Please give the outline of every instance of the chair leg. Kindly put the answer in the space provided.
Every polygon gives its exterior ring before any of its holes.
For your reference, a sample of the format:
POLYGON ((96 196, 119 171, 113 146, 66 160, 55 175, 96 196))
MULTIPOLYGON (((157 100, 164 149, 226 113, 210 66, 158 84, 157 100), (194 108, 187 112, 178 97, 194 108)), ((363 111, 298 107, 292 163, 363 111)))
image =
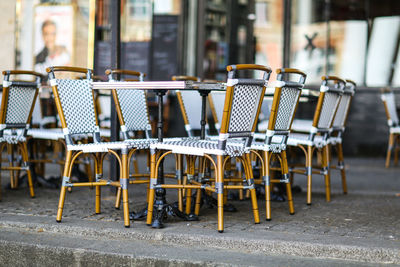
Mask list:
POLYGON ((269 163, 270 157, 270 152, 266 151, 263 151, 264 170, 265 178, 264 176, 265 190, 265 195, 266 215, 266 220, 269 221, 271 220, 271 194, 270 175, 270 161, 269 163))
POLYGON ((134 172, 138 174, 139 172, 138 162, 136 156, 134 155, 133 154, 132 161, 134 169, 134 172))
POLYGON ((188 188, 190 189, 186 189, 186 205, 185 212, 186 214, 190 214, 191 212, 191 206, 192 198, 191 193, 192 195, 192 189, 188 188))
POLYGON ((131 227, 130 226, 129 210, 128 189, 129 180, 128 165, 128 151, 126 150, 122 150, 121 153, 121 169, 120 186, 122 189, 122 200, 123 206, 124 222, 124 226, 127 228, 131 227))
MULTIPOLYGON (((13 145, 11 144, 7 144, 7 150, 9 165, 10 167, 14 167, 14 156, 13 145)), ((15 189, 16 188, 15 179, 15 175, 14 170, 9 170, 10 176, 10 183, 11 189, 15 189)))
MULTIPOLYGON (((192 190, 193 189, 189 188, 187 189, 186 190, 186 206, 185 213, 189 215, 191 212, 192 194, 192 190)), ((192 178, 193 180, 195 169, 195 159, 194 161, 192 157, 189 157, 187 169, 188 169, 187 174, 188 178, 189 177, 191 178, 187 180, 190 181, 192 178)))
POLYGON ((195 207, 194 214, 198 216, 200 212, 201 200, 202 191, 200 188, 196 190, 196 194, 195 207))
MULTIPOLYGON (((27 168, 26 173, 27 171, 28 185, 30 193, 30 195, 33 199, 35 197, 35 193, 34 193, 32 176, 30 166, 28 162, 29 161, 28 156, 28 152, 26 143, 23 143, 21 146, 21 150, 22 158, 24 163, 23 163, 27 168)), ((15 178, 18 179, 18 176, 15 178)))
POLYGON ((57 215, 56 220, 57 222, 61 222, 64 204, 66 192, 67 188, 65 184, 66 183, 70 181, 69 173, 70 165, 71 165, 72 151, 67 151, 66 154, 66 158, 64 166, 63 176, 63 180, 61 188, 59 201, 57 215))
POLYGON ((95 212, 96 214, 100 214, 101 212, 101 186, 95 186, 96 195, 95 198, 95 212))
POLYGON ((90 158, 87 157, 83 159, 83 161, 84 167, 88 177, 88 181, 91 182, 93 182, 94 178, 93 180, 93 174, 90 162, 90 158))
POLYGON ((312 146, 307 146, 306 161, 307 182, 307 205, 311 205, 312 201, 311 203, 312 182, 312 157, 313 151, 312 146))
POLYGON ((156 155, 155 151, 151 151, 150 164, 150 186, 149 191, 148 206, 148 210, 147 215, 146 224, 150 226, 152 223, 155 194, 155 190, 154 186, 155 186, 157 182, 156 171, 156 155))
POLYGON ((121 199, 122 190, 121 187, 118 187, 117 189, 116 198, 115 207, 116 209, 120 209, 121 199))
POLYGON ((326 146, 323 148, 322 155, 322 166, 324 173, 325 182, 326 194, 326 201, 329 202, 331 201, 330 178, 329 159, 329 148, 330 147, 326 146))
MULTIPOLYGON (((96 152, 94 165, 95 171, 95 181, 98 182, 102 177, 102 164, 100 155, 97 153, 96 152)), ((96 214, 100 214, 101 212, 101 186, 95 186, 95 212, 96 214)), ((90 168, 90 162, 89 164, 89 170, 90 168)))
POLYGON ((291 182, 290 184, 288 165, 286 151, 282 151, 281 153, 282 165, 282 177, 285 181, 286 187, 287 198, 289 209, 290 216, 291 214, 292 216, 295 212, 293 202, 291 187, 291 182))
POLYGON ((340 168, 341 174, 342 183, 343 193, 346 194, 347 194, 347 184, 346 177, 344 160, 342 144, 340 143, 339 142, 336 146, 337 150, 338 162, 338 167, 340 168))
POLYGON ((216 178, 215 187, 217 195, 217 200, 218 220, 218 232, 222 233, 224 230, 224 220, 223 216, 224 210, 224 194, 223 196, 224 191, 224 187, 223 178, 224 174, 223 165, 223 156, 219 155, 217 157, 217 161, 216 178))
POLYGON ((250 155, 249 153, 245 155, 245 165, 246 165, 245 169, 247 169, 247 173, 246 177, 248 184, 250 187, 249 191, 250 191, 252 205, 254 220, 255 224, 259 224, 260 222, 258 205, 257 200, 256 192, 255 187, 253 174, 250 157, 250 155))
POLYGON ((387 169, 390 165, 391 155, 391 153, 394 143, 394 138, 395 138, 393 133, 390 133, 389 138, 387 152, 385 166, 387 169))
MULTIPOLYGON (((240 162, 237 162, 236 166, 237 172, 237 177, 242 179, 243 177, 243 173, 242 169, 243 169, 240 162)), ((242 189, 237 190, 239 191, 239 200, 244 200, 244 190, 242 189)), ((239 182, 238 185, 244 184, 243 183, 243 182, 239 182)))
POLYGON ((2 185, 1 178, 1 172, 2 174, 1 167, 2 162, 1 157, 1 150, 0 153, 0 202, 2 199, 2 188, 1 183, 2 185))
POLYGON ((400 137, 397 133, 394 138, 394 143, 393 147, 394 153, 394 166, 397 166, 398 164, 398 156, 399 146, 398 148, 399 141, 399 137, 400 137))
MULTIPOLYGON (((181 154, 177 154, 176 157, 176 167, 177 179, 177 183, 180 185, 182 185, 183 172, 183 155, 181 154)), ((183 191, 180 187, 178 190, 178 207, 179 211, 183 212, 183 191)))
MULTIPOLYGON (((194 214, 198 216, 200 212, 200 211, 202 191, 200 188, 196 190, 195 208, 194 213, 194 214)), ((206 159, 202 157, 199 157, 199 169, 198 173, 199 177, 199 182, 202 183, 202 177, 204 177, 204 173, 205 171, 204 167, 204 162, 206 159)))

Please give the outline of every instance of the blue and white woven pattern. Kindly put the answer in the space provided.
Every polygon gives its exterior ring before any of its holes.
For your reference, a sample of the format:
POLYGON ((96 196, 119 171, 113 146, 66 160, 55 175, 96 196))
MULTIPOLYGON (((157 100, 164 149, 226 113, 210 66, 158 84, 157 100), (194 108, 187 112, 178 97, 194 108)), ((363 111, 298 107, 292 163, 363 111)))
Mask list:
POLYGON ((166 141, 161 143, 157 143, 150 146, 153 149, 158 149, 171 150, 175 153, 179 153, 191 155, 202 155, 206 154, 215 155, 228 155, 232 157, 236 157, 242 155, 247 151, 243 144, 241 145, 237 144, 233 145, 228 143, 226 146, 225 150, 218 149, 218 142, 214 141, 201 140, 197 140, 188 138, 188 139, 172 141, 166 141))
POLYGON ((295 88, 287 87, 283 87, 281 93, 280 101, 278 106, 276 123, 275 124, 274 130, 288 131, 290 127, 290 124, 294 115, 295 110, 297 102, 301 92, 299 89, 295 88))
POLYGON ((6 142, 7 143, 11 144, 15 144, 23 142, 26 142, 26 137, 22 135, 8 135, 6 134, 2 137, 0 137, 0 143, 6 142))
POLYGON ((200 130, 201 128, 201 117, 202 99, 198 91, 180 91, 181 96, 183 101, 184 108, 186 112, 191 129, 196 130, 200 130))
POLYGON ((351 95, 349 94, 343 94, 341 97, 337 110, 333 123, 333 127, 336 128, 343 128, 345 125, 345 120, 347 116, 349 109, 350 105, 351 95))
POLYGON ((151 126, 149 120, 145 92, 142 90, 135 90, 117 90, 117 93, 122 113, 127 131, 140 131, 151 130, 151 126))
POLYGON ((264 142, 253 141, 251 145, 251 149, 255 150, 259 150, 268 151, 274 153, 279 153, 285 150, 286 150, 286 143, 283 142, 283 137, 281 136, 273 136, 273 137, 270 144, 267 144, 264 142))
POLYGON ((287 141, 287 145, 292 146, 305 145, 310 146, 314 146, 318 148, 322 148, 327 145, 327 141, 323 136, 317 135, 314 137, 313 141, 310 140, 309 135, 310 134, 294 133, 290 133, 287 141))
POLYGON ((134 146, 130 144, 129 143, 120 141, 121 142, 116 141, 118 142, 103 142, 95 143, 83 144, 79 144, 67 145, 67 149, 73 151, 81 151, 89 153, 102 152, 108 152, 108 150, 113 150, 128 149, 134 146))
POLYGON ((237 84, 234 88, 234 93, 233 97, 231 114, 229 122, 228 133, 238 132, 250 132, 254 123, 257 112, 258 105, 260 100, 263 86, 251 84, 237 84))
POLYGON ((96 131, 96 121, 94 109, 93 95, 89 80, 79 80, 57 79, 57 88, 59 95, 68 130, 70 134, 88 133, 92 133, 96 131))
POLYGON ((323 103, 317 128, 326 129, 331 127, 333 118, 334 118, 335 113, 340 98, 340 94, 336 92, 326 92, 324 98, 323 103))
POLYGON ((28 122, 29 113, 32 107, 36 90, 37 89, 36 84, 31 87, 22 86, 24 87, 15 86, 11 85, 9 88, 9 94, 8 98, 6 114, 5 123, 8 124, 23 124, 28 122))

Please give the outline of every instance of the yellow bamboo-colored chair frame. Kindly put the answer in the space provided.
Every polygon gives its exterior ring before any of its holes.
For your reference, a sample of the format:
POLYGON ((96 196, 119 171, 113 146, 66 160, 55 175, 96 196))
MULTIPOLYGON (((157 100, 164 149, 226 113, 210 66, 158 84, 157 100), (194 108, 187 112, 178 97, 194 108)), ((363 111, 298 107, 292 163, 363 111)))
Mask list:
MULTIPOLYGON (((247 137, 246 146, 250 146, 252 139, 251 137, 255 130, 257 120, 265 90, 265 85, 269 78, 271 72, 270 68, 264 66, 252 64, 227 65, 228 79, 225 102, 223 110, 223 119, 221 123, 221 127, 218 144, 217 143, 218 150, 223 151, 229 147, 227 141, 229 137, 247 137), (261 87, 259 98, 255 104, 255 116, 248 133, 243 133, 231 132, 230 125, 231 114, 233 113, 232 108, 234 105, 235 80, 240 82, 240 79, 234 79, 237 70, 258 70, 264 72, 263 84, 261 87)), ((208 185, 199 184, 194 181, 190 184, 157 184, 158 168, 164 158, 168 155, 174 153, 173 150, 166 149, 166 142, 154 145, 152 148, 157 150, 151 151, 150 195, 148 205, 147 224, 151 225, 153 218, 153 205, 155 197, 155 188, 194 189, 204 189, 209 192, 213 192, 217 193, 218 225, 218 232, 222 233, 224 230, 224 220, 223 216, 224 210, 224 192, 229 189, 249 189, 251 197, 254 217, 254 222, 259 224, 259 215, 253 176, 249 153, 245 153, 237 157, 243 165, 245 172, 248 186, 240 185, 224 185, 224 166, 231 156, 216 153, 216 160, 209 154, 205 153, 201 155, 210 161, 215 171, 215 183, 208 185), (166 152, 162 152, 162 150, 170 150, 166 152)), ((182 158, 185 153, 176 153, 177 165, 182 166, 182 158)), ((194 170, 193 160, 189 160, 188 170, 194 170)), ((194 159, 196 155, 188 151, 187 155, 192 155, 190 158, 194 159)), ((197 142, 196 140, 183 142, 197 142)), ((260 80, 257 81, 259 86, 260 80)), ((191 150, 189 146, 187 150, 191 150)), ((186 194, 190 198, 189 193, 186 194)), ((208 142, 202 140, 201 142, 208 142)))
MULTIPOLYGON (((94 95, 92 91, 87 93, 91 95, 91 102, 87 108, 93 108, 93 113, 89 110, 90 121, 94 128, 93 135, 93 139, 94 143, 86 144, 74 144, 71 137, 71 131, 67 122, 63 106, 63 100, 60 96, 59 89, 60 84, 63 80, 57 80, 54 72, 68 72, 86 74, 88 82, 91 82, 92 69, 64 66, 56 66, 45 69, 48 73, 54 96, 57 109, 65 137, 67 145, 66 157, 63 175, 63 180, 61 189, 56 221, 61 222, 67 188, 71 187, 80 186, 95 187, 95 214, 101 213, 101 186, 109 186, 122 187, 124 227, 130 227, 129 213, 128 190, 129 171, 128 160, 128 150, 130 146, 123 142, 101 142, 98 119, 94 105, 94 95), (85 154, 91 156, 94 160, 96 179, 94 182, 70 182, 72 166, 78 157, 85 154), (104 158, 108 154, 115 156, 118 162, 120 170, 120 176, 119 181, 102 179, 103 165, 104 158), (120 156, 117 151, 122 151, 120 156)), ((83 80, 67 80, 66 83, 73 81, 80 86, 81 82, 85 86, 87 81, 83 80)), ((67 99, 74 96, 68 95, 67 99)), ((89 133, 86 128, 84 133, 89 133)), ((74 133, 80 130, 74 129, 74 133)), ((83 101, 89 101, 88 98, 83 101)))
MULTIPOLYGON (((43 75, 37 72, 22 70, 9 70, 1 72, 4 76, 3 83, 3 89, 0 110, 0 154, 6 146, 9 157, 9 166, 2 166, 0 170, 6 170, 10 171, 10 180, 11 188, 16 189, 18 185, 19 172, 25 170, 27 174, 28 186, 31 197, 35 197, 33 186, 32 175, 30 170, 26 137, 30 124, 35 103, 43 75), (15 149, 20 153, 23 163, 19 166, 14 166, 13 155, 15 149), (19 80, 11 81, 10 78, 11 75, 15 76, 22 75, 27 75, 34 78, 34 81, 19 80), (24 98, 22 104, 17 101, 20 96, 24 98), (31 92, 23 91, 22 88, 26 88, 31 89, 31 92), (11 90, 15 92, 13 97, 10 97, 11 90), (11 135, 3 132, 6 131, 11 131, 11 135), (13 131, 19 131, 23 131, 20 134, 13 131), (17 93, 18 90, 24 93, 17 93), (18 105, 22 105, 21 109, 18 105)), ((0 189, 0 201, 1 199, 1 187, 0 189)), ((1 175, 0 177, 0 185, 1 183, 1 175)))

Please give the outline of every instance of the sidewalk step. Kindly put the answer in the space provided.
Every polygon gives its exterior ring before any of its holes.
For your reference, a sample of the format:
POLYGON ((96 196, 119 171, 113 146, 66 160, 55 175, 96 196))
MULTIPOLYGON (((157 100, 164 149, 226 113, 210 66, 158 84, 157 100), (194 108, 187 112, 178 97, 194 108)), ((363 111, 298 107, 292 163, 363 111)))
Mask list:
POLYGON ((279 232, 260 237, 248 232, 216 234, 204 233, 204 229, 198 229, 194 227, 171 226, 165 229, 157 230, 148 228, 144 223, 135 222, 131 229, 126 229, 116 222, 102 222, 67 219, 64 223, 58 224, 49 222, 49 218, 45 217, 18 215, 13 215, 0 220, 0 262, 15 266, 39 266, 62 265, 66 264, 76 266, 87 266, 99 262, 101 266, 137 266, 167 266, 171 265, 184 266, 222 266, 226 265, 267 266, 287 266, 291 265, 302 266, 375 266, 379 264, 400 264, 399 244, 395 242, 382 242, 371 240, 358 240, 338 237, 326 241, 321 235, 295 235, 279 232))

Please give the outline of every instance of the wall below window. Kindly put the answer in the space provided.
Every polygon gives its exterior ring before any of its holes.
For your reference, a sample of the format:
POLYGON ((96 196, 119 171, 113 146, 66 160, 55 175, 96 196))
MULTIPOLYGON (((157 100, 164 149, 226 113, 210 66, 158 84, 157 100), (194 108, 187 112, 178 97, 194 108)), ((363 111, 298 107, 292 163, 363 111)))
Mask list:
MULTIPOLYGON (((344 153, 348 155, 367 156, 374 156, 378 155, 384 157, 386 152, 389 134, 389 129, 387 125, 387 121, 383 104, 379 92, 365 92, 357 91, 353 99, 345 133, 344 134, 344 144, 343 142, 344 153)), ((400 101, 400 95, 396 94, 398 104, 400 101)))

